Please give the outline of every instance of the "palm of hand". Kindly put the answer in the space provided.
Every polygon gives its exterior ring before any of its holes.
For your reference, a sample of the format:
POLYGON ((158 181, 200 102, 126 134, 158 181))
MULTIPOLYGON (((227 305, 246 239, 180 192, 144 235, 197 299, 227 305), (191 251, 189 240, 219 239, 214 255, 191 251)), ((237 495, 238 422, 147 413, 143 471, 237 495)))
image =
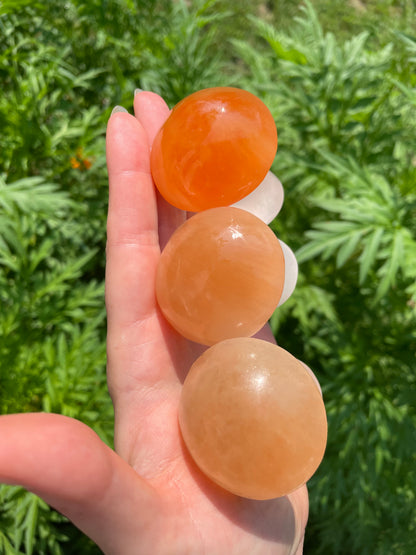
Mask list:
POLYGON ((55 415, 18 415, 2 417, 0 425, 10 445, 7 458, 0 455, 0 478, 7 483, 19 483, 38 494, 66 515, 108 554, 120 555, 157 554, 190 555, 196 554, 218 555, 235 553, 240 555, 301 553, 308 508, 306 486, 281 499, 260 502, 242 499, 226 492, 203 477, 189 457, 181 441, 176 414, 183 378, 202 348, 179 337, 159 314, 154 293, 154 276, 161 246, 186 216, 157 198, 150 175, 148 145, 168 114, 168 109, 161 98, 148 92, 135 96, 135 117, 118 112, 110 118, 107 137, 107 152, 110 187, 107 252, 106 297, 108 316, 108 382, 115 409, 115 444, 117 455, 103 444, 92 431, 76 421, 55 415), (32 454, 29 467, 27 454, 29 450, 32 454))

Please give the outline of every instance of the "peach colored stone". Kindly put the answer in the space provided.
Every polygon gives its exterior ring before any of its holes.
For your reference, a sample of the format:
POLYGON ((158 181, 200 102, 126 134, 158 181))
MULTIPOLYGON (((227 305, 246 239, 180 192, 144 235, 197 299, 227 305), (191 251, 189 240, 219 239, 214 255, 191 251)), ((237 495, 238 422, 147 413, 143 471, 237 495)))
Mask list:
POLYGON ((306 482, 316 470, 324 455, 327 436, 327 424, 324 404, 320 393, 311 375, 296 358, 280 347, 258 339, 248 338, 237 338, 221 342, 208 349, 193 365, 184 383, 179 410, 179 422, 184 441, 197 465, 209 478, 227 490, 237 495, 254 499, 268 499, 286 495, 306 482))
POLYGON ((232 207, 222 207, 201 212, 191 217, 173 234, 161 255, 156 275, 156 292, 159 305, 165 317, 177 331, 185 337, 196 342, 209 345, 228 338, 254 335, 267 322, 278 304, 283 288, 285 272, 283 251, 277 238, 268 226, 257 217, 243 210, 232 207))

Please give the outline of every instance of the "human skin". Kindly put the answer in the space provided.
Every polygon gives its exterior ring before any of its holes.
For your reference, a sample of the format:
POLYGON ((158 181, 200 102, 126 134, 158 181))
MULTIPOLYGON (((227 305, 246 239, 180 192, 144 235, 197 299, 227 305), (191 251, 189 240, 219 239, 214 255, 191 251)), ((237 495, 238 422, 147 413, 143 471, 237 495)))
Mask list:
MULTIPOLYGON (((191 365, 204 348, 180 337, 163 318, 155 301, 154 277, 161 250, 172 233, 186 218, 187 214, 168 205, 156 193, 150 173, 149 152, 153 138, 170 111, 162 98, 151 92, 139 92, 134 99, 134 116, 121 111, 114 112, 109 119, 107 133, 107 158, 109 178, 109 205, 107 229, 106 304, 108 317, 107 364, 108 385, 115 412, 115 451, 106 446, 92 430, 77 420, 54 414, 36 413, 0 416, 0 481, 7 484, 18 484, 35 493, 67 517, 96 543, 106 555, 272 555, 301 555, 308 512, 308 498, 306 485, 285 497, 266 501, 247 500, 230 494, 205 478, 191 460, 182 442, 177 421, 178 404, 183 380, 191 365)), ((274 342, 271 331, 267 326, 257 336, 274 342)))

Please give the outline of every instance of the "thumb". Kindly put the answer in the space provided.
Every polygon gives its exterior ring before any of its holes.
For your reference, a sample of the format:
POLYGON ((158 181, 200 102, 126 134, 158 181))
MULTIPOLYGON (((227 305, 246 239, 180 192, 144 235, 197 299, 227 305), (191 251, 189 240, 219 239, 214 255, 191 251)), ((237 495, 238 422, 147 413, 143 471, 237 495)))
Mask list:
POLYGON ((98 438, 94 431, 77 420, 60 415, 40 413, 0 416, 0 482, 11 485, 20 485, 44 499, 49 504, 67 517, 107 553, 122 552, 120 542, 128 541, 129 534, 139 535, 141 526, 148 528, 149 521, 159 510, 158 496, 147 482, 140 477, 128 464, 98 438), (134 513, 134 531, 127 529, 134 513))

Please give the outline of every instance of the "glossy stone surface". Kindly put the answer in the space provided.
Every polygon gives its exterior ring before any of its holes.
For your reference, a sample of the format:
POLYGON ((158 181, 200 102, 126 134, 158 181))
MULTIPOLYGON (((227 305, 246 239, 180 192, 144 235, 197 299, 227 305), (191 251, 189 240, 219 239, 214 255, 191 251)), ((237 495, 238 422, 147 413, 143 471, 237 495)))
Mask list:
POLYGON ((247 210, 261 219, 268 225, 278 214, 282 207, 284 199, 284 192, 283 187, 279 179, 270 171, 269 171, 264 179, 257 188, 247 196, 232 205, 236 207, 247 210))
POLYGON ((277 133, 273 117, 264 103, 254 95, 244 90, 230 87, 214 87, 191 94, 176 105, 155 138, 151 154, 151 169, 154 181, 161 194, 171 204, 186 211, 195 212, 215 207, 231 205, 247 195, 261 183, 271 166, 277 150, 277 133))
POLYGON ((279 302, 283 288, 285 271, 283 251, 277 238, 266 224, 248 212, 234 207, 221 207, 197 213, 179 227, 170 239, 161 255, 156 276, 156 292, 159 305, 164 315, 174 328, 185 337, 199 343, 210 345, 227 338, 253 335, 267 322, 279 302))
POLYGON ((288 245, 281 240, 279 240, 280 244, 282 248, 285 262, 285 276, 284 285, 281 297, 278 306, 280 306, 287 301, 294 291, 297 282, 298 276, 298 264, 295 255, 288 245))
POLYGON ((286 495, 306 482, 319 466, 324 454, 327 435, 327 425, 324 404, 317 386, 310 374, 299 361, 283 349, 273 344, 253 338, 237 338, 221 342, 208 349, 193 365, 184 383, 179 408, 179 424, 185 444, 197 465, 210 479, 227 490, 239 496, 255 499, 269 499, 286 495))

